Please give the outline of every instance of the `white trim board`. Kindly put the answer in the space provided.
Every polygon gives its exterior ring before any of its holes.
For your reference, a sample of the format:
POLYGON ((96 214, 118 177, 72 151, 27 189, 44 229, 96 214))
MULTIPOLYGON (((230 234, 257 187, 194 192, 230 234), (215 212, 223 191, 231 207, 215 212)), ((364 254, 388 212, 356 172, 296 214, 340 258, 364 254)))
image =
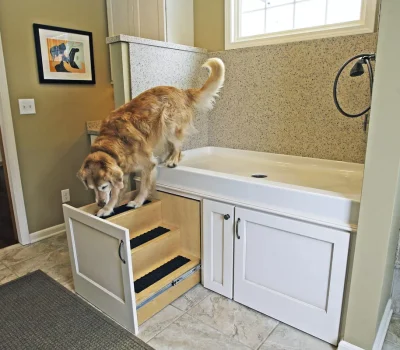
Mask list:
POLYGON ((58 224, 60 225, 53 226, 30 234, 30 239, 31 243, 34 243, 44 239, 46 239, 59 234, 64 233, 66 232, 65 224, 58 224))
MULTIPOLYGON (((393 312, 392 305, 392 299, 389 299, 386 306, 385 310, 380 323, 375 340, 373 345, 372 350, 382 350, 384 342, 388 329, 393 312)), ((339 343, 338 350, 365 350, 343 340, 339 343)))
POLYGON ((389 299, 386 306, 384 313, 381 320, 372 350, 381 350, 383 346, 389 326, 390 322, 393 312, 392 303, 392 299, 389 299))
POLYGON ((339 344, 338 349, 339 350, 365 350, 357 346, 351 344, 347 342, 342 340, 339 344))
POLYGON ((21 244, 25 245, 30 243, 30 238, 26 214, 23 192, 21 180, 13 125, 6 73, 1 37, 1 32, 0 35, 0 126, 2 131, 5 161, 7 165, 7 170, 12 204, 18 239, 21 244))

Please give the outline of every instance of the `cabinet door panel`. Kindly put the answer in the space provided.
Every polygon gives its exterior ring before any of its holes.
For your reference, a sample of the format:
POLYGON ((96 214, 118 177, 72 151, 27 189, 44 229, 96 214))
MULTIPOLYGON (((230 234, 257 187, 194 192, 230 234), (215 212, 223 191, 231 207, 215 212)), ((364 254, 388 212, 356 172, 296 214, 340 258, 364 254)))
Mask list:
POLYGON ((164 41, 165 39, 165 6, 164 1, 158 0, 138 0, 138 11, 139 25, 140 31, 138 35, 143 38, 164 41))
POLYGON ((349 233, 335 230, 294 220, 240 208, 236 208, 236 218, 240 220, 238 231, 240 238, 235 240, 235 256, 234 299, 248 306, 333 344, 337 343, 343 295, 349 240, 349 233))
POLYGON ((134 290, 129 234, 128 230, 113 223, 96 217, 80 210, 64 204, 63 208, 73 275, 76 293, 80 295, 134 334, 138 333, 138 328, 134 290))
POLYGON ((106 0, 107 7, 108 29, 108 36, 114 36, 122 34, 135 36, 137 34, 135 31, 135 26, 137 26, 137 19, 134 15, 136 6, 137 8, 136 0, 106 0))
POLYGON ((204 200, 203 203, 203 257, 202 261, 203 283, 205 287, 229 298, 232 298, 233 278, 233 238, 234 206, 212 201, 204 200))

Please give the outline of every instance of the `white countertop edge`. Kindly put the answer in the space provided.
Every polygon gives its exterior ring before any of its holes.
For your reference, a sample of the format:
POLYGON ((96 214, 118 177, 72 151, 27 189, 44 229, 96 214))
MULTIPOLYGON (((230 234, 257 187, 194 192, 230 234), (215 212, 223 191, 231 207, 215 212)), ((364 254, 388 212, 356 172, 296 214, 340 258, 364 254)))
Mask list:
MULTIPOLYGON (((179 188, 177 187, 159 183, 158 182, 155 189, 177 195, 184 196, 194 199, 198 200, 205 199, 216 200, 214 201, 224 202, 246 208, 261 211, 280 216, 298 220, 322 226, 340 230, 345 231, 351 233, 357 233, 357 225, 351 224, 340 223, 321 221, 316 219, 305 217, 298 215, 292 213, 284 212, 274 209, 266 207, 260 207, 256 205, 249 203, 243 203, 230 198, 217 197, 213 196, 208 193, 204 192, 196 192, 186 188, 179 188)), ((140 177, 134 177, 135 181, 140 181, 140 177)))
POLYGON ((206 54, 208 51, 205 49, 184 45, 167 42, 137 37, 126 35, 121 35, 114 36, 106 38, 106 43, 111 44, 119 42, 123 42, 132 43, 143 45, 153 46, 172 49, 197 53, 201 53, 206 54))

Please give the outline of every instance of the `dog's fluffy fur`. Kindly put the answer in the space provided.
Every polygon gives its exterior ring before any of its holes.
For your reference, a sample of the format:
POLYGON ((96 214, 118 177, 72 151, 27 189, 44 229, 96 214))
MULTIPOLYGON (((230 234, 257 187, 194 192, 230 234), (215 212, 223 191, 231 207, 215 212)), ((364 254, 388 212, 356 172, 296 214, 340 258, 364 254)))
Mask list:
POLYGON ((99 135, 91 148, 91 152, 84 161, 78 175, 84 184, 95 191, 97 204, 101 207, 97 215, 102 216, 111 214, 119 199, 121 191, 124 187, 124 176, 136 171, 141 171, 141 183, 139 192, 135 199, 127 204, 132 207, 140 207, 147 198, 154 184, 157 161, 153 152, 161 149, 161 160, 169 167, 175 167, 180 160, 182 142, 193 127, 193 118, 196 109, 205 110, 212 108, 216 97, 224 82, 225 68, 221 59, 211 58, 202 66, 208 68, 210 72, 208 79, 202 88, 183 90, 174 87, 162 86, 153 88, 144 92, 128 103, 112 112, 102 123, 99 135))

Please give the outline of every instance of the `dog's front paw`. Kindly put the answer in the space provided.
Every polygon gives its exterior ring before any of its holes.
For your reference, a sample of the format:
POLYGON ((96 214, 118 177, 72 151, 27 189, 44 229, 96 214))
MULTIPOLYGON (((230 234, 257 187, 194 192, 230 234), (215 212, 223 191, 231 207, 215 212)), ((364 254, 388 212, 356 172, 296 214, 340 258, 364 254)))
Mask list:
POLYGON ((166 161, 165 165, 169 168, 173 168, 177 167, 178 163, 177 161, 170 159, 166 161))
POLYGON ((140 200, 136 199, 134 200, 133 200, 127 203, 127 207, 134 208, 134 209, 138 208, 142 206, 144 202, 144 200, 140 200))
POLYGON ((99 217, 105 217, 111 215, 113 213, 113 209, 107 209, 103 208, 99 210, 96 215, 99 217))

